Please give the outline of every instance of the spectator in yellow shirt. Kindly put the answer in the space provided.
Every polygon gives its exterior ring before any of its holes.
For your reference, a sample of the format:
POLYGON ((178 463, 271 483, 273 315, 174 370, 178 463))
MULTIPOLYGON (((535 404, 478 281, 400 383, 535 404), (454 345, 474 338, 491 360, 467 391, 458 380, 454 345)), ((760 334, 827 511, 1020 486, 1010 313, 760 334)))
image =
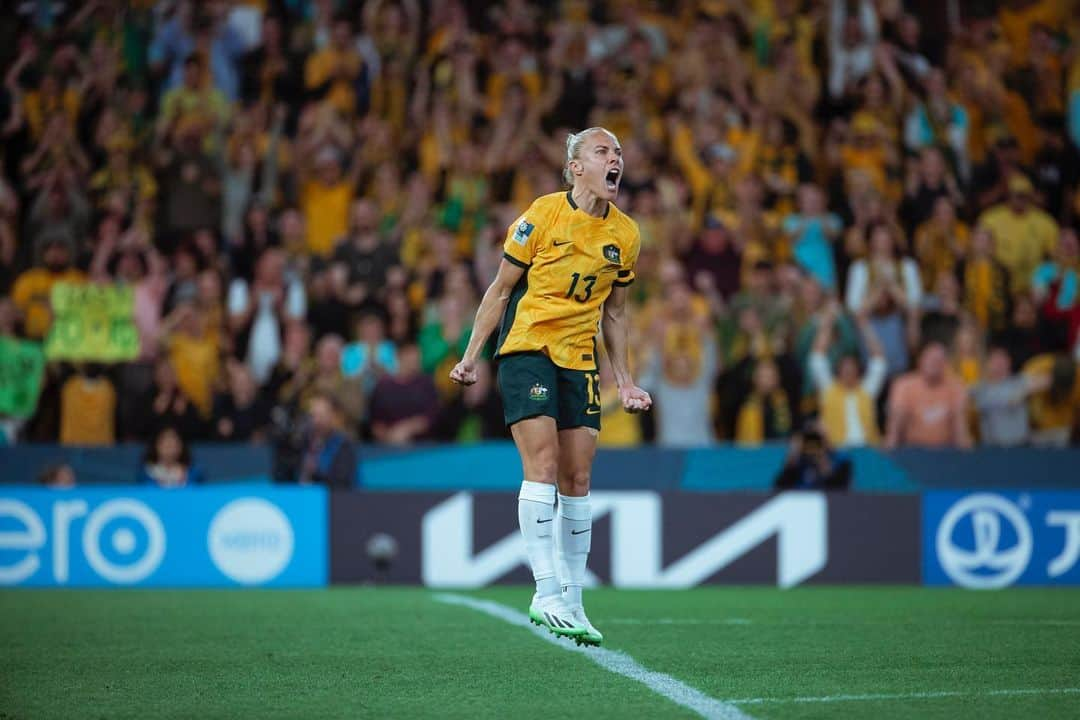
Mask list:
POLYGON ((206 315, 192 302, 184 302, 164 322, 162 336, 165 340, 171 363, 175 369, 177 384, 183 393, 199 411, 203 418, 209 417, 212 406, 213 392, 220 370, 218 333, 208 327, 206 315))
POLYGON ((793 431, 796 419, 794 415, 795 409, 781 383, 781 377, 777 364, 771 359, 766 358, 756 362, 752 374, 752 384, 749 392, 739 407, 736 417, 734 439, 736 444, 744 446, 760 446, 764 441, 785 438, 793 431))
POLYGON ((348 216, 355 192, 355 185, 351 176, 345 176, 342 171, 340 155, 333 147, 327 146, 319 150, 315 158, 313 172, 302 181, 300 202, 307 228, 307 249, 313 254, 324 257, 331 254, 338 240, 348 233, 348 216))
POLYGON ((224 125, 229 115, 228 102, 222 92, 209 83, 203 68, 203 63, 199 55, 193 54, 184 61, 183 80, 182 84, 166 92, 162 97, 161 110, 158 122, 158 132, 161 137, 167 137, 176 126, 195 127, 207 137, 215 127, 224 125))
POLYGON ((341 17, 335 20, 332 27, 330 44, 310 56, 305 65, 305 85, 308 90, 320 97, 343 115, 353 115, 357 107, 356 82, 364 68, 363 60, 357 51, 353 39, 352 28, 348 19, 341 17))
POLYGON ((887 132, 883 124, 865 111, 856 114, 852 120, 847 141, 840 150, 840 157, 846 186, 850 190, 860 184, 853 176, 857 174, 864 174, 865 180, 879 195, 890 196, 890 171, 894 170, 894 152, 887 144, 887 132))
POLYGON ((498 62, 489 76, 485 89, 485 112, 488 117, 494 119, 506 110, 506 102, 508 90, 515 85, 520 85, 525 92, 530 104, 537 102, 543 89, 543 81, 535 58, 530 52, 523 39, 518 36, 511 36, 506 38, 499 50, 498 62))
POLYGON ((1055 249, 1058 234, 1058 224, 1046 213, 1034 204, 1034 189, 1030 180, 1023 175, 1015 174, 1008 181, 1008 200, 990 208, 981 215, 978 224, 990 230, 994 237, 994 256, 1009 270, 1012 294, 1028 290, 1034 269, 1055 249))
POLYGON ((1008 0, 1001 4, 998 14, 998 22, 1010 49, 1010 63, 1014 66, 1022 65, 1028 54, 1031 27, 1039 24, 1055 30, 1060 28, 1062 21, 1068 12, 1067 3, 1057 0, 1008 0))
POLYGON ((985 227, 976 227, 969 240, 966 256, 957 268, 957 276, 961 281, 964 308, 981 327, 997 333, 1005 330, 1009 323, 1010 305, 1009 288, 1010 284, 1008 270, 993 256, 993 236, 985 227))
POLYGON ((50 296, 53 285, 59 282, 83 284, 86 280, 85 274, 74 267, 72 262, 73 246, 71 238, 58 231, 51 231, 41 239, 42 255, 40 264, 18 275, 12 290, 12 298, 23 317, 24 331, 28 338, 43 339, 47 334, 52 322, 50 296))
POLYGON ((109 196, 117 193, 125 200, 126 206, 133 207, 144 201, 153 199, 157 193, 157 184, 152 173, 148 167, 141 163, 133 162, 131 139, 124 136, 117 136, 107 143, 108 152, 106 165, 91 176, 88 187, 97 202, 98 207, 104 207, 109 196))
POLYGON ((957 219, 955 208, 951 199, 945 194, 935 200, 932 216, 919 226, 915 234, 915 252, 924 279, 928 284, 942 272, 952 273, 961 259, 967 254, 969 242, 969 231, 966 225, 957 219))
POLYGON ((97 445, 112 445, 115 441, 115 426, 117 393, 111 381, 103 374, 100 366, 91 366, 84 372, 74 375, 63 384, 61 392, 60 443, 66 445, 92 446, 97 445))
POLYGON ((24 114, 32 136, 35 140, 40 140, 50 119, 58 114, 67 120, 70 128, 74 130, 80 110, 80 94, 75 87, 64 87, 62 80, 56 72, 47 72, 42 79, 39 88, 27 91, 23 101, 24 114))

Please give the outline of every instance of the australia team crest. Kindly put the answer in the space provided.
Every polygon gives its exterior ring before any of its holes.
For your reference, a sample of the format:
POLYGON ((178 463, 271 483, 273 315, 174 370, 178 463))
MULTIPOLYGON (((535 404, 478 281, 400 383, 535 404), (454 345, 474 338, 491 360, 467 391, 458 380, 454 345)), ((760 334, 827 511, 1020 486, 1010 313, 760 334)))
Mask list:
POLYGON ((618 265, 622 265, 620 247, 614 244, 608 244, 603 247, 603 257, 610 263, 618 265))

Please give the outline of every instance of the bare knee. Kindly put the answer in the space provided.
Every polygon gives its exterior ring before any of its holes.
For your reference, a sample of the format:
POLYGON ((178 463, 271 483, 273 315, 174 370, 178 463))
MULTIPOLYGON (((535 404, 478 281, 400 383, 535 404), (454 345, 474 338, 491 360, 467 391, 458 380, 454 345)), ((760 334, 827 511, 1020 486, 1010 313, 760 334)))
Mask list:
POLYGON ((559 458, 559 443, 554 419, 544 416, 523 420, 513 425, 511 431, 520 454, 525 478, 528 481, 555 485, 558 478, 559 458))
POLYGON ((561 493, 568 496, 579 497, 586 496, 589 492, 591 477, 591 472, 587 469, 583 470, 574 470, 564 474, 560 479, 559 488, 561 493))
POLYGON ((558 478, 558 471, 557 452, 553 449, 549 451, 545 449, 534 453, 524 462, 526 479, 530 481, 551 484, 555 485, 558 478))
POLYGON ((535 467, 531 477, 527 478, 531 481, 555 485, 557 480, 557 467, 555 463, 540 464, 535 467))

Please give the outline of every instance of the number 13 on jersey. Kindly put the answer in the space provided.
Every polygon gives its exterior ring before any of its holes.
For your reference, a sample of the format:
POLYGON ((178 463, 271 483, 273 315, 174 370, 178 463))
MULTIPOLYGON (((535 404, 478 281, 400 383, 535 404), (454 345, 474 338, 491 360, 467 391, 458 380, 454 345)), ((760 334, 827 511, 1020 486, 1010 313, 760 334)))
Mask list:
POLYGON ((567 298, 572 297, 579 303, 587 303, 591 297, 593 286, 597 280, 597 276, 593 275, 582 277, 580 273, 574 272, 572 275, 572 281, 569 289, 566 294, 567 298), (580 280, 584 283, 581 294, 575 295, 580 280))

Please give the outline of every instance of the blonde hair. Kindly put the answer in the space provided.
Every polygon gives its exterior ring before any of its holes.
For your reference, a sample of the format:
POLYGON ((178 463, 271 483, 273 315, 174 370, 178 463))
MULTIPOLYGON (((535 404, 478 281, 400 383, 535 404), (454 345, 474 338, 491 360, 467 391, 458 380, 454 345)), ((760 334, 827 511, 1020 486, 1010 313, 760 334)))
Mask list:
POLYGON ((573 175, 569 166, 571 161, 579 159, 580 153, 585 140, 590 135, 597 132, 603 132, 612 138, 618 146, 620 143, 616 135, 604 127, 594 126, 581 131, 577 133, 572 133, 568 134, 566 142, 566 160, 563 170, 563 179, 565 184, 572 188, 574 184, 573 175))

